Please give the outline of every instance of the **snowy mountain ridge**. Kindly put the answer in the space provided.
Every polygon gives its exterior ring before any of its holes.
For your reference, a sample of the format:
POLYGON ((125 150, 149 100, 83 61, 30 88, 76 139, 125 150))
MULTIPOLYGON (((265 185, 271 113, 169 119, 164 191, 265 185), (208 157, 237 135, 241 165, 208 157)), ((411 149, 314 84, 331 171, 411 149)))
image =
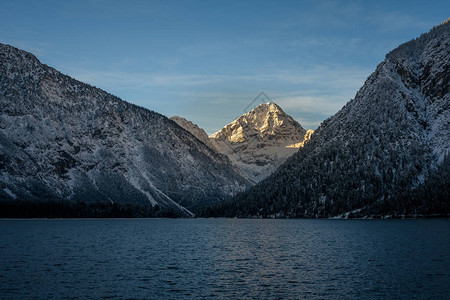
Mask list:
POLYGON ((205 144, 205 145, 214 150, 216 150, 209 139, 209 138, 206 132, 196 124, 182 117, 178 116, 174 116, 169 118, 171 120, 178 124, 181 127, 190 133, 205 144))
POLYGON ((175 215, 191 216, 196 209, 204 204, 216 202, 245 189, 249 182, 239 175, 226 157, 211 149, 191 134, 162 115, 126 102, 99 89, 80 82, 41 63, 32 54, 0 43, 0 200, 11 201, 16 199, 34 201, 56 200, 70 202, 85 201, 91 203, 120 203, 173 211, 175 215))

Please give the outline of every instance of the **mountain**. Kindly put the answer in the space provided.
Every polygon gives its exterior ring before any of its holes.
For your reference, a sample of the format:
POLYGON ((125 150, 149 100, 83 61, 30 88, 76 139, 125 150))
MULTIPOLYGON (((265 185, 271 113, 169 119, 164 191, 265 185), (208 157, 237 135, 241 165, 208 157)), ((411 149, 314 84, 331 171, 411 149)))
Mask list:
POLYGON ((211 149, 216 150, 214 146, 212 144, 206 132, 196 124, 195 124, 188 120, 182 117, 178 116, 174 116, 169 118, 198 139, 211 149))
POLYGON ((246 188, 248 181, 238 174, 227 158, 211 149, 191 134, 164 116, 144 108, 133 105, 101 90, 73 79, 41 63, 32 54, 0 43, 0 198, 3 204, 26 203, 51 201, 55 205, 72 208, 71 204, 101 209, 114 203, 114 209, 126 209, 136 207, 141 210, 134 215, 142 215, 142 211, 147 211, 146 215, 166 215, 189 216, 200 206, 217 202, 246 188))
POLYGON ((449 154, 450 140, 450 23, 446 22, 416 39, 404 44, 387 54, 385 59, 368 78, 353 100, 349 101, 341 110, 321 124, 308 143, 276 170, 272 175, 243 193, 226 202, 204 209, 200 214, 206 216, 249 217, 363 217, 404 216, 450 216, 449 174, 450 164, 449 154))
POLYGON ((211 135, 210 139, 215 148, 221 153, 227 155, 233 163, 236 166, 241 170, 246 177, 255 182, 259 181, 266 177, 271 173, 289 157, 296 152, 310 137, 313 131, 311 130, 307 131, 297 122, 283 111, 277 104, 271 102, 258 105, 257 107, 227 125, 219 131, 211 135))

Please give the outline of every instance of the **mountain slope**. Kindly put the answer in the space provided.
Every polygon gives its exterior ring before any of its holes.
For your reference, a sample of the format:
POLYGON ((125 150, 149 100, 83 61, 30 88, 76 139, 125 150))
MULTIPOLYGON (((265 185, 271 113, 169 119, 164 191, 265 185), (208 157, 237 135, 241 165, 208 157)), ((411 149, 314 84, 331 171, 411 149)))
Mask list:
POLYGON ((212 144, 206 132, 196 124, 195 124, 188 120, 179 116, 175 116, 168 118, 170 119, 176 123, 181 127, 190 133, 205 144, 205 145, 214 150, 215 150, 215 148, 212 144))
POLYGON ((268 176, 272 172, 291 155, 295 153, 312 134, 312 130, 307 132, 301 125, 288 115, 276 104, 271 102, 259 105, 251 111, 243 115, 214 134, 210 136, 211 142, 218 151, 228 156, 235 166, 237 166, 252 181, 257 182, 268 176))
POLYGON ((128 103, 99 89, 77 81, 41 63, 31 54, 0 43, 0 199, 35 201, 54 200, 114 203, 127 203, 171 209, 179 215, 189 215, 202 205, 219 201, 245 188, 247 181, 235 172, 227 158, 213 151, 192 135, 162 115, 128 103))
POLYGON ((448 170, 450 138, 450 23, 445 23, 418 38, 402 45, 388 54, 385 59, 369 77, 353 99, 332 117, 323 122, 313 135, 310 142, 265 180, 229 201, 203 210, 202 215, 235 217, 332 217, 402 215, 450 215, 450 197, 448 179, 439 175, 442 170, 448 170), (427 190, 434 186, 439 190, 425 196, 427 190))

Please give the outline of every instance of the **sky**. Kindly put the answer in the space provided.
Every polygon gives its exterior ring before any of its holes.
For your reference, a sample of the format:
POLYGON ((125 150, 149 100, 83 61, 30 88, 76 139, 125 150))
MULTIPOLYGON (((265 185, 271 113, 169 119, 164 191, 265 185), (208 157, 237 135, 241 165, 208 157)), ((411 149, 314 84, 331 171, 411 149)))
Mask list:
MULTIPOLYGON (((0 42, 34 53, 41 62, 77 79, 103 89, 125 100, 168 116, 178 115, 194 122, 211 134, 244 113, 246 108, 262 90, 306 129, 316 129, 323 120, 335 113, 352 98, 389 51, 429 30, 449 17, 450 1, 444 1, 316 1, 259 0, 147 1, 80 0, 76 1, 39 1, 1 0, 0 5, 0 42)), ((258 99, 254 105, 266 100, 258 99)))

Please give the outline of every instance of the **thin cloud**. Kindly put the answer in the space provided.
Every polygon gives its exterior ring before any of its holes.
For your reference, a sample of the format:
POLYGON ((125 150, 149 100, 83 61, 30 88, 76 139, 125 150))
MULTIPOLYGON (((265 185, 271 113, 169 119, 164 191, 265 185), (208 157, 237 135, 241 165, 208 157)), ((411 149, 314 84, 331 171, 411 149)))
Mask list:
POLYGON ((426 21, 399 11, 381 11, 373 15, 366 17, 366 21, 372 23, 381 33, 401 31, 405 29, 411 28, 415 28, 419 30, 426 30, 437 24, 435 24, 431 21, 426 21))
POLYGON ((176 86, 180 87, 187 86, 197 86, 206 85, 223 81, 226 77, 219 75, 206 76, 202 75, 194 75, 162 74, 140 73, 113 71, 78 70, 72 70, 70 72, 72 76, 84 82, 106 87, 114 86, 115 87, 119 86, 123 88, 138 88, 161 87, 171 87, 176 86))
POLYGON ((121 97, 170 116, 177 115, 189 118, 210 133, 217 129, 217 123, 221 122, 225 124, 242 114, 243 110, 259 91, 264 90, 289 114, 297 120, 306 128, 315 128, 326 118, 334 114, 348 101, 354 96, 372 70, 355 66, 346 67, 339 65, 312 65, 303 67, 298 70, 274 70, 269 73, 257 73, 243 75, 221 74, 204 75, 196 74, 169 74, 125 72, 78 69, 72 69, 69 73, 76 78, 99 87, 111 92, 122 90, 121 97), (138 91, 143 96, 139 97, 127 95, 127 90, 131 93, 138 91))
POLYGON ((257 73, 248 75, 220 74, 205 75, 197 74, 173 74, 143 73, 116 71, 112 71, 81 69, 68 69, 67 71, 74 77, 87 83, 106 87, 111 86, 117 87, 118 86, 131 88, 168 87, 203 86, 214 84, 232 82, 282 82, 293 85, 308 84, 320 85, 325 88, 329 87, 336 88, 352 88, 356 85, 361 83, 369 73, 368 69, 356 67, 348 67, 333 65, 315 65, 295 70, 276 70, 269 73, 257 73))
POLYGON ((345 102, 351 99, 349 99, 342 101, 335 101, 336 99, 328 97, 316 97, 301 96, 297 97, 289 97, 277 98, 276 102, 285 110, 289 110, 292 113, 306 113, 319 112, 328 115, 336 113, 344 104, 341 102, 345 102))

